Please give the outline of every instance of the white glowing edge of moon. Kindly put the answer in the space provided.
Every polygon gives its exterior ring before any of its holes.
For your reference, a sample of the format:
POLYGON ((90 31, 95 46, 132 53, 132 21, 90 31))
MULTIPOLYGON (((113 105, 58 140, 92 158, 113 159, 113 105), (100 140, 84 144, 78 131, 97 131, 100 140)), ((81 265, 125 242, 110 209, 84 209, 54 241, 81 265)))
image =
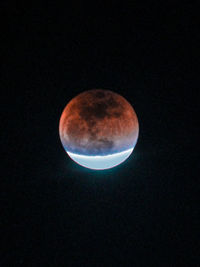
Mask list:
POLYGON ((109 155, 101 156, 91 156, 75 154, 68 151, 66 151, 70 158, 80 165, 87 168, 97 170, 102 170, 111 168, 116 166, 120 164, 126 160, 131 154, 134 148, 135 147, 132 148, 125 151, 109 155))

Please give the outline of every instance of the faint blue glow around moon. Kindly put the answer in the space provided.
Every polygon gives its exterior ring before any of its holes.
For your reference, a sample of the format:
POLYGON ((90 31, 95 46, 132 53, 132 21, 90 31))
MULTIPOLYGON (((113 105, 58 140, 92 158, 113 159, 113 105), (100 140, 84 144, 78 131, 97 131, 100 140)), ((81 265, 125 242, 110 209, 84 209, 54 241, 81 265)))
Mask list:
POLYGON ((132 152, 134 148, 132 148, 122 152, 104 156, 94 156, 80 155, 72 153, 67 151, 68 154, 72 160, 73 160, 80 165, 87 168, 97 170, 102 170, 111 168, 116 166, 120 164, 126 160, 130 155, 132 152))

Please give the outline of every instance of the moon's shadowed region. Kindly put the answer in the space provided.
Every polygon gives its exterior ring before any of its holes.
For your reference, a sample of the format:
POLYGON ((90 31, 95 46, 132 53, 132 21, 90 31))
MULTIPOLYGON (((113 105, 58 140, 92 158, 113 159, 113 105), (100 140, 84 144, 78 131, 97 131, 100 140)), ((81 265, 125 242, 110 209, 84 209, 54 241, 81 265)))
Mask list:
POLYGON ((139 127, 137 116, 133 108, 126 99, 118 94, 108 90, 97 89, 93 89, 80 94, 71 100, 64 109, 60 119, 59 132, 61 141, 66 151, 75 155, 96 156, 105 156, 122 152, 132 149, 135 145, 138 137, 139 127))

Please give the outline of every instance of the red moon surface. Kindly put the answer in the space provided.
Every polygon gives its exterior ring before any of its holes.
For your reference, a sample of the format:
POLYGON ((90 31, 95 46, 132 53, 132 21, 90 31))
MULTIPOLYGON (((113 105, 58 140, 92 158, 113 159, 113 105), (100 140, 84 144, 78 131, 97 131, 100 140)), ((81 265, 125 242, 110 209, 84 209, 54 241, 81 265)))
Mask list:
POLYGON ((133 108, 125 98, 118 94, 109 90, 97 89, 93 89, 79 94, 70 101, 63 110, 60 120, 59 127, 59 132, 61 141, 66 151, 80 155, 95 156, 102 156, 109 155, 125 151, 134 147, 138 139, 139 127, 137 116, 133 108))

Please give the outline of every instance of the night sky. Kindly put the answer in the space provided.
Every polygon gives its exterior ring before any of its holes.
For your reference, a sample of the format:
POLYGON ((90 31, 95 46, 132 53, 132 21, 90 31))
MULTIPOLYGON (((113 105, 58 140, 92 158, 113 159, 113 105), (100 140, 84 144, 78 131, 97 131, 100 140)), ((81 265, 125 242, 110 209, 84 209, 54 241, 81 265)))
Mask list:
POLYGON ((7 2, 3 5, 3 30, 1 34, 1 63, 2 67, 0 83, 2 94, 1 146, 3 158, 0 189, 1 203, 0 226, 1 232, 0 266, 143 266, 147 267, 178 266, 198 266, 199 248, 199 184, 197 172, 197 144, 194 140, 199 137, 195 115, 198 106, 197 101, 199 85, 196 80, 198 75, 197 39, 199 34, 194 13, 195 9, 194 2, 184 1, 180 4, 156 1, 148 4, 135 2, 129 5, 117 4, 109 5, 97 1, 87 9, 84 3, 71 6, 63 6, 57 3, 21 5, 7 2), (58 127, 61 114, 66 104, 76 95, 91 88, 102 88, 114 91, 125 97, 133 106, 137 114, 140 126, 139 139, 134 151, 127 161, 112 169, 101 171, 95 171, 84 168, 74 163, 66 154, 60 141, 58 127))

